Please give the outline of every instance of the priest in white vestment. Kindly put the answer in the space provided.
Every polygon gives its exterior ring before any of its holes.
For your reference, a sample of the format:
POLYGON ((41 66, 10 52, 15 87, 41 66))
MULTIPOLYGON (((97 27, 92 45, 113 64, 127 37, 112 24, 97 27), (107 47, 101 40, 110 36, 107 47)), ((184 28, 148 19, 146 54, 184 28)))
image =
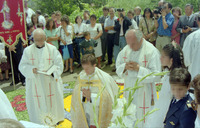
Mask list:
POLYGON ((72 124, 73 128, 80 128, 78 127, 87 128, 91 128, 91 127, 95 128, 94 116, 96 113, 97 121, 98 123, 100 128, 107 128, 111 122, 112 114, 112 103, 113 105, 115 95, 117 95, 118 91, 118 87, 113 78, 108 74, 101 70, 96 67, 96 58, 92 54, 88 54, 83 56, 81 64, 82 64, 84 70, 79 74, 78 80, 73 92, 71 104, 71 110, 72 124), (95 99, 100 91, 104 86, 105 84, 105 88, 102 93, 98 98, 96 102, 96 108, 95 113, 94 115, 93 109, 93 105, 95 105, 95 99))
POLYGON ((4 92, 0 89, 0 119, 12 119, 17 120, 17 118, 14 112, 10 102, 4 92))
MULTIPOLYGON (((192 77, 192 80, 196 75, 200 74, 200 29, 198 29, 198 30, 192 33, 185 39, 183 47, 184 62, 186 67, 188 67, 188 71, 189 71, 192 77)), ((200 28, 200 16, 199 17, 198 15, 197 20, 198 18, 197 23, 200 28)))
MULTIPOLYGON (((157 73, 162 71, 161 70, 160 54, 159 52, 154 46, 143 38, 143 33, 139 30, 135 30, 131 29, 125 34, 126 38, 127 44, 119 54, 117 58, 116 67, 116 73, 117 73, 119 77, 121 77, 125 79, 125 88, 132 87, 134 87, 136 80, 141 78, 153 72, 157 73)), ((156 98, 155 82, 157 79, 157 77, 151 76, 145 79, 140 85, 140 86, 144 86, 136 91, 134 95, 134 98, 133 103, 136 105, 137 109, 137 113, 136 115, 137 119, 142 119, 145 114, 152 109, 153 104, 154 106, 154 101, 156 98)), ((145 120, 138 124, 138 127, 144 127, 146 120, 147 119, 143 119, 145 120)), ((128 99, 128 92, 124 92, 124 96, 128 99)))
POLYGON ((30 121, 38 124, 42 124, 51 126, 55 126, 59 122, 64 120, 64 112, 63 93, 63 89, 61 75, 63 71, 63 65, 62 58, 59 52, 56 47, 52 45, 45 42, 46 38, 45 32, 41 29, 36 29, 33 33, 34 43, 25 49, 21 60, 19 65, 19 69, 22 74, 26 77, 26 103, 30 120, 30 121))

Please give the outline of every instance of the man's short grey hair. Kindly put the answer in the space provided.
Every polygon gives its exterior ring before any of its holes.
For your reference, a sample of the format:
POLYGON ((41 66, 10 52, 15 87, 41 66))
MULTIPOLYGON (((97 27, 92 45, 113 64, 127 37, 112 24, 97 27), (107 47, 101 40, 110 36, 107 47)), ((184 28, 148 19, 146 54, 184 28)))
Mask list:
POLYGON ((0 119, 0 127, 3 128, 25 128, 20 122, 13 119, 0 119))
POLYGON ((143 37, 143 34, 141 30, 139 29, 130 29, 126 32, 125 37, 126 37, 128 32, 131 31, 133 31, 136 37, 138 42, 140 42, 143 37))
POLYGON ((40 28, 38 28, 34 30, 33 33, 33 38, 35 34, 35 33, 39 33, 45 36, 46 36, 45 32, 43 32, 45 31, 40 28))
POLYGON ((189 6, 190 6, 191 9, 193 9, 193 5, 191 4, 187 4, 186 3, 185 8, 189 6))

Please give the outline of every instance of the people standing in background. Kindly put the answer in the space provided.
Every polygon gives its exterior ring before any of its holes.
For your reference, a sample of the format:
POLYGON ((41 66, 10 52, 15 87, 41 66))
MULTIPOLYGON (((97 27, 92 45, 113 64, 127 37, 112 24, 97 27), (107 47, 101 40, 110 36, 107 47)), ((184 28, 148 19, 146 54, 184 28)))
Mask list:
POLYGON ((138 6, 134 8, 134 12, 135 16, 134 19, 136 21, 137 25, 138 27, 139 25, 139 23, 142 17, 141 12, 142 11, 140 7, 138 6))
POLYGON ((170 12, 172 8, 172 4, 168 2, 167 1, 164 5, 164 8, 162 9, 162 13, 160 17, 154 17, 155 19, 155 25, 157 29, 157 32, 158 36, 156 40, 156 48, 161 52, 163 47, 168 44, 171 43, 171 38, 172 32, 171 34, 173 24, 174 22, 174 17, 170 12))
POLYGON ((103 10, 103 17, 102 15, 99 19, 99 23, 101 23, 103 29, 103 33, 101 37, 102 49, 102 62, 105 62, 106 61, 105 58, 106 53, 107 49, 107 44, 106 39, 107 41, 106 37, 107 39, 107 33, 104 28, 104 23, 106 18, 108 18, 109 8, 108 7, 104 7, 103 10))
POLYGON ((143 17, 140 21, 139 27, 140 29, 143 33, 144 34, 144 38, 155 46, 156 40, 156 36, 157 30, 154 23, 155 23, 153 18, 153 14, 150 8, 146 8, 144 11, 143 17))
POLYGON ((35 13, 30 7, 29 9, 27 3, 28 5, 28 0, 26 0, 24 1, 25 7, 26 21, 27 24, 31 23, 31 18, 34 13, 35 15, 35 13))
POLYGON ((114 8, 110 8, 109 11, 110 16, 105 20, 104 27, 105 31, 107 31, 107 42, 106 40, 107 44, 107 50, 108 48, 107 52, 108 58, 108 63, 106 64, 111 65, 113 63, 112 59, 113 55, 114 41, 116 31, 114 30, 115 20, 117 20, 117 17, 115 15, 115 10, 114 8))
POLYGON ((47 41, 46 39, 47 43, 49 43, 55 46, 57 50, 58 48, 59 50, 58 38, 59 38, 57 34, 58 32, 58 28, 56 28, 55 20, 54 22, 53 19, 49 19, 47 22, 46 27, 44 30, 44 31, 46 35, 47 41))
POLYGON ((90 19, 89 21, 90 17, 90 12, 87 10, 85 10, 83 14, 83 23, 88 24, 90 24, 90 19))
POLYGON ((101 41, 100 37, 101 37, 103 33, 101 24, 100 23, 96 23, 97 18, 96 15, 91 15, 90 18, 91 24, 88 24, 87 27, 87 31, 91 33, 90 34, 91 38, 97 41, 98 42, 97 47, 94 48, 95 54, 96 59, 97 57, 98 62, 97 67, 101 69, 101 60, 102 52, 101 41))
MULTIPOLYGON (((116 21, 115 19, 115 24, 114 29, 116 32, 114 42, 114 58, 115 62, 116 62, 118 54, 119 54, 120 50, 121 50, 125 47, 127 43, 126 42, 125 35, 128 29, 132 26, 132 22, 128 19, 129 18, 125 16, 125 12, 123 8, 119 8, 121 9, 117 9, 118 13, 118 17, 119 17, 116 21)), ((116 68, 115 68, 111 71, 115 72, 116 70, 116 68)))
POLYGON ((65 66, 64 73, 67 72, 71 71, 69 72, 72 74, 74 72, 73 67, 73 47, 72 43, 73 44, 71 36, 73 34, 72 31, 72 26, 70 24, 69 17, 66 15, 64 15, 61 19, 61 25, 58 30, 58 36, 60 37, 59 40, 61 41, 60 44, 60 49, 63 50, 67 50, 68 48, 69 54, 69 59, 65 60, 65 66), (64 48, 68 47, 67 48, 67 49, 64 48), (70 67, 69 65, 70 62, 70 67))
POLYGON ((39 10, 36 11, 36 15, 38 18, 38 22, 43 24, 44 27, 46 25, 46 21, 43 15, 42 16, 42 12, 39 10))
POLYGON ((55 21, 57 28, 61 25, 61 19, 62 13, 60 11, 56 11, 55 14, 55 21))
POLYGON ((134 12, 131 10, 129 10, 127 14, 128 18, 131 20, 132 24, 131 29, 138 29, 138 27, 137 23, 134 19, 134 12))
POLYGON ((38 17, 37 18, 36 14, 33 14, 31 18, 32 23, 34 27, 35 30, 37 28, 37 24, 39 24, 38 17))
POLYGON ((49 18, 49 15, 47 14, 44 15, 45 18, 46 24, 49 18))
POLYGON ((26 25, 27 29, 27 34, 28 42, 28 46, 32 44, 33 44, 34 40, 33 42, 33 35, 32 34, 34 30, 34 27, 32 23, 26 25))
POLYGON ((80 44, 84 39, 84 32, 86 32, 87 28, 86 24, 81 22, 83 21, 81 16, 77 16, 75 19, 75 23, 77 24, 74 24, 74 37, 75 35, 74 41, 75 51, 78 55, 78 66, 77 66, 78 68, 81 67, 81 54, 80 54, 81 52, 83 56, 83 49, 80 48, 80 44))
POLYGON ((8 61, 8 56, 6 59, 5 51, 5 45, 3 42, 2 43, 0 39, 0 50, 3 51, 2 55, 1 56, 5 57, 4 61, 5 59, 5 62, 2 62, 1 59, 3 58, 0 58, 0 82, 4 81, 4 80, 8 81, 6 80, 9 80, 9 75, 10 63, 8 61), (3 76, 2 72, 5 72, 5 78, 3 76))
POLYGON ((171 37, 172 41, 174 41, 178 44, 180 45, 180 33, 176 31, 176 28, 178 24, 179 20, 180 17, 182 12, 181 13, 181 8, 177 7, 176 7, 172 9, 172 13, 175 19, 174 22, 172 29, 172 36, 171 37))
POLYGON ((51 13, 51 17, 55 22, 56 20, 56 15, 55 11, 51 13))
POLYGON ((180 46, 182 47, 184 46, 184 42, 187 36, 198 29, 198 26, 196 20, 196 15, 191 13, 193 13, 193 5, 189 4, 186 4, 185 9, 185 15, 180 17, 178 24, 176 28, 177 32, 181 33, 180 34, 180 46))

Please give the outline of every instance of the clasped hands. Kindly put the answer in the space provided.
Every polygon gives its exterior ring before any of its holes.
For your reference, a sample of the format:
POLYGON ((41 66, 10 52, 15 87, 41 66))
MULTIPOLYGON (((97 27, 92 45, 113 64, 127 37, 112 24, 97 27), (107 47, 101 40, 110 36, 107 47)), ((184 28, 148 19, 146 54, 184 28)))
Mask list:
POLYGON ((83 88, 85 89, 82 89, 83 95, 83 97, 86 97, 88 102, 90 102, 91 98, 91 92, 89 88, 87 89, 83 88))
POLYGON ((138 63, 131 61, 130 62, 126 62, 125 70, 137 71, 138 72, 140 67, 138 63))

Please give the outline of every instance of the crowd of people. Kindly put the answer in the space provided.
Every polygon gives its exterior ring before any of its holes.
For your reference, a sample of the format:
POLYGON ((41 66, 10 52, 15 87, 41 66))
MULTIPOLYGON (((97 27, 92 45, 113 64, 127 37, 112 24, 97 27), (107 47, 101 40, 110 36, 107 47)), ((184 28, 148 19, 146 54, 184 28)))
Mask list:
MULTIPOLYGON (((99 124, 103 127, 108 127, 112 116, 112 105, 118 88, 113 79, 106 73, 102 71, 103 67, 102 62, 104 62, 111 67, 115 65, 112 71, 125 80, 124 88, 134 87, 135 82, 149 74, 163 71, 167 72, 161 80, 159 76, 149 76, 139 84, 144 86, 138 89, 134 95, 133 103, 136 105, 136 117, 139 119, 143 118, 145 114, 155 108, 161 109, 148 117, 138 124, 138 127, 147 127, 151 128, 160 127, 178 127, 189 128, 200 127, 200 121, 197 116, 197 110, 199 117, 200 91, 200 79, 199 56, 200 12, 194 13, 193 4, 185 4, 185 15, 182 15, 182 9, 179 7, 173 7, 171 3, 160 1, 156 9, 145 8, 143 12, 139 5, 132 10, 124 10, 123 8, 103 7, 103 14, 100 18, 93 14, 91 16, 89 11, 85 10, 83 16, 77 16, 74 20, 74 25, 67 15, 62 15, 60 11, 53 12, 51 18, 47 15, 43 16, 40 10, 34 11, 26 6, 27 19, 26 17, 28 44, 24 44, 21 39, 15 47, 4 48, 9 61, 0 63, 1 72, 5 70, 5 80, 9 79, 10 62, 9 58, 10 50, 12 55, 15 83, 17 84, 21 81, 24 86, 27 85, 26 90, 27 107, 28 109, 30 120, 35 123, 42 124, 39 118, 41 112, 51 113, 55 118, 49 123, 53 126, 64 119, 61 73, 69 72, 73 74, 75 68, 83 67, 83 71, 79 74, 78 83, 75 87, 72 97, 72 125, 77 128, 81 125, 85 127, 96 127, 93 118, 94 113, 91 109, 98 92, 106 84, 106 89, 96 105, 97 107, 96 115, 104 115, 98 116, 99 124), (156 94, 155 83, 162 83, 162 87, 158 99, 156 94), (44 76, 49 69, 51 77, 44 76), (51 99, 52 94, 56 95, 51 99), (81 116, 81 120, 76 119, 81 116), (107 115, 108 118, 102 118, 107 115), (50 97, 50 101, 46 100, 50 97), (48 85, 44 87, 41 85, 48 85)), ((127 100, 130 94, 127 90, 123 95, 127 100)), ((4 80, 2 73, 0 73, 0 81, 4 80)))

